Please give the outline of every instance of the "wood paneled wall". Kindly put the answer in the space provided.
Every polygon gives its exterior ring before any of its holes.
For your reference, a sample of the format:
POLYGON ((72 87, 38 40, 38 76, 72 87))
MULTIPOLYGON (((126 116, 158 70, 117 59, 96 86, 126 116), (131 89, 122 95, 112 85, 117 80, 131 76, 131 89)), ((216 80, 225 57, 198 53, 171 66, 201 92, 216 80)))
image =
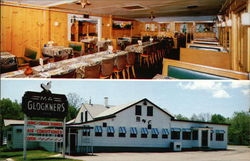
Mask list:
POLYGON ((8 51, 12 53, 17 56, 22 56, 24 52, 24 48, 31 46, 40 49, 43 44, 49 40, 49 35, 48 31, 49 25, 49 15, 48 11, 34 9, 30 9, 18 7, 3 6, 1 8, 1 51, 8 51))
POLYGON ((181 48, 180 51, 180 61, 187 62, 195 64, 206 65, 204 66, 209 66, 226 69, 231 69, 230 58, 230 54, 225 52, 207 51, 197 49, 187 48, 181 48))
POLYGON ((193 35, 194 39, 201 38, 216 38, 216 33, 212 32, 197 32, 193 33, 193 35))

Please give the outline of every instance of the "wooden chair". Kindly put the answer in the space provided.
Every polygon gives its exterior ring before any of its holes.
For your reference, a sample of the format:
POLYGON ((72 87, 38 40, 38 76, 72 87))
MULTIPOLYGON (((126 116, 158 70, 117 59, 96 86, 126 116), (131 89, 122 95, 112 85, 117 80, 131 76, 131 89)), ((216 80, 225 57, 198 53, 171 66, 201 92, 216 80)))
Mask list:
POLYGON ((10 72, 18 70, 17 65, 16 63, 11 63, 13 64, 1 64, 0 69, 0 73, 3 73, 10 72))
POLYGON ((22 57, 17 57, 18 65, 18 67, 22 67, 29 66, 29 63, 33 61, 34 65, 38 60, 39 63, 39 60, 37 58, 38 52, 35 48, 25 47, 24 52, 24 56, 22 57))
POLYGON ((102 60, 101 66, 101 70, 100 79, 112 78, 112 75, 114 67, 114 58, 109 58, 111 59, 106 59, 102 60))
POLYGON ((126 73, 124 72, 126 72, 127 56, 125 55, 120 55, 116 57, 116 66, 114 68, 113 72, 116 78, 118 79, 120 78, 120 74, 121 72, 124 80, 126 77, 126 73))
POLYGON ((84 55, 84 43, 80 42, 70 41, 68 42, 68 46, 72 48, 73 50, 73 57, 78 57, 84 55))
POLYGON ((133 74, 133 78, 137 78, 136 77, 134 66, 136 59, 136 54, 133 52, 131 52, 127 54, 127 61, 126 68, 128 76, 128 78, 129 80, 131 76, 130 75, 130 69, 131 69, 133 74))
POLYGON ((85 67, 84 78, 99 78, 100 77, 101 65, 99 62, 98 64, 90 65, 92 66, 87 66, 85 67))
POLYGON ((148 69, 149 68, 152 61, 151 62, 151 57, 150 53, 151 55, 150 51, 151 53, 151 48, 149 47, 147 47, 144 52, 140 55, 140 66, 144 65, 143 64, 143 63, 147 65, 148 69))
POLYGON ((51 78, 75 78, 75 70, 71 70, 71 71, 64 73, 56 75, 52 75, 51 78))

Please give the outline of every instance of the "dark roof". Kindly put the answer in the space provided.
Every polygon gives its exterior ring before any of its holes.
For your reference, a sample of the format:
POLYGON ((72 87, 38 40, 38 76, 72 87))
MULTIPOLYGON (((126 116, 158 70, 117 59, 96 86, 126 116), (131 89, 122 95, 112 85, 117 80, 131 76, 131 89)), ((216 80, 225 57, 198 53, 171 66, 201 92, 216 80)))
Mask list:
POLYGON ((197 123, 208 124, 212 124, 221 125, 225 125, 229 126, 232 124, 222 123, 216 123, 208 122, 198 121, 184 120, 172 119, 172 121, 176 121, 185 122, 197 123))

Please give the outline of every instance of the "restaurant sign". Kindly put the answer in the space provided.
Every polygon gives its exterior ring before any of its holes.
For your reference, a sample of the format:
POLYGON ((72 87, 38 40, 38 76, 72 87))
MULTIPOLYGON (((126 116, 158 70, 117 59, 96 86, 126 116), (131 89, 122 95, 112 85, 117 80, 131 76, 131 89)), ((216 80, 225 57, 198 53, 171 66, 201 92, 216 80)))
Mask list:
POLYGON ((22 99, 22 107, 23 111, 27 116, 34 117, 41 117, 58 118, 62 118, 66 117, 68 110, 68 103, 67 99, 65 95, 58 94, 54 94, 49 91, 50 92, 36 92, 26 91, 22 99))

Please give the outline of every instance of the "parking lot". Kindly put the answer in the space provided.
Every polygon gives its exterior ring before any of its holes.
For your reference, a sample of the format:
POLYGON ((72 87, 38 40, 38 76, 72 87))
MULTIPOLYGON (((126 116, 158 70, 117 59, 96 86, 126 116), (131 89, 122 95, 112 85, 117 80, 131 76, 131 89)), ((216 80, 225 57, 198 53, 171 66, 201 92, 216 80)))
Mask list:
POLYGON ((246 146, 230 146, 229 145, 228 150, 222 151, 203 151, 181 152, 173 152, 151 153, 126 153, 128 152, 120 153, 95 153, 94 156, 67 156, 68 158, 85 160, 86 161, 250 161, 250 149, 246 146))

